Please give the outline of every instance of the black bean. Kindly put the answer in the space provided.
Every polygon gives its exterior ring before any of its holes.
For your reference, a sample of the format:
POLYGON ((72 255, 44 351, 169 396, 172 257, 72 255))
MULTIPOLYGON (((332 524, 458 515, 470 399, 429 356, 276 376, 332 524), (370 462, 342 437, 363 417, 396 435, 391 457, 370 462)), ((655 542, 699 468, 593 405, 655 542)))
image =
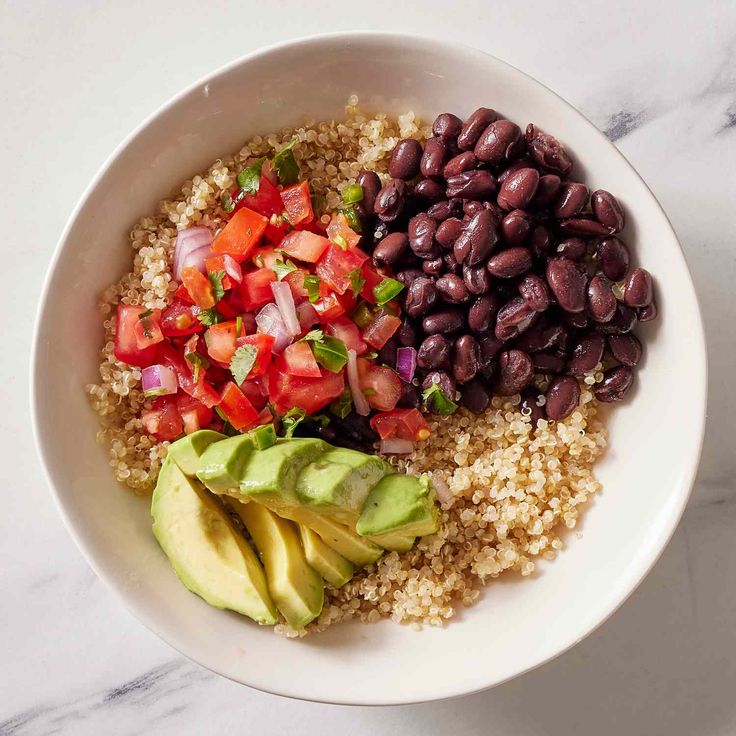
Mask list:
POLYGON ((508 120, 501 119, 493 122, 483 131, 474 148, 474 153, 479 160, 497 166, 510 159, 519 148, 519 143, 522 136, 520 128, 514 123, 508 120))
POLYGON ((417 389, 413 384, 402 381, 401 384, 401 394, 397 406, 404 408, 419 408, 421 405, 421 398, 417 389))
POLYGON ((526 131, 526 138, 529 154, 539 165, 546 169, 558 174, 563 177, 567 177, 572 168, 572 162, 561 143, 555 137, 545 133, 533 124, 528 124, 526 131))
POLYGON ((396 363, 396 355, 398 347, 398 342, 394 335, 377 351, 378 362, 393 367, 396 363))
POLYGON ((439 224, 435 234, 435 238, 442 247, 448 249, 452 248, 463 228, 463 221, 455 217, 450 217, 439 224))
POLYGON ((414 197, 424 202, 429 202, 433 203, 444 199, 445 195, 445 187, 436 181, 429 179, 423 179, 416 183, 413 189, 413 193, 414 197))
POLYGON ((458 199, 441 200, 435 203, 427 209, 427 214, 437 222, 441 222, 452 217, 459 217, 462 213, 462 200, 458 199))
POLYGON ((453 252, 458 262, 471 266, 477 265, 488 256, 496 243, 498 238, 495 218, 489 210, 483 210, 471 218, 466 224, 454 244, 453 252))
POLYGON ((557 256, 548 261, 546 269, 546 279, 559 305, 567 312, 581 312, 585 308, 586 294, 586 274, 579 264, 564 257, 557 256))
POLYGON ((537 422, 546 418, 546 413, 543 406, 539 406, 537 402, 540 395, 540 391, 531 387, 522 390, 520 407, 523 414, 529 417, 532 427, 536 428, 537 422))
POLYGON ((519 247, 512 247, 497 253, 490 257, 487 264, 487 268, 490 274, 499 278, 512 278, 521 275, 530 269, 532 265, 532 258, 531 253, 527 248, 519 247))
POLYGON ((497 190, 497 186, 495 178, 492 173, 486 170, 476 169, 456 174, 447 178, 447 185, 446 194, 448 198, 458 197, 468 199, 485 199, 495 194, 497 190))
POLYGON ((484 209, 487 209, 486 205, 487 204, 481 201, 467 199, 463 201, 463 209, 464 219, 469 219, 476 214, 484 209))
POLYGON ((580 376, 593 371, 602 359, 605 346, 605 340, 602 335, 592 332, 577 338, 572 347, 568 368, 573 375, 580 376))
POLYGON ((445 264, 442 257, 438 257, 430 260, 424 260, 422 263, 422 271, 428 275, 437 276, 441 275, 445 270, 445 264))
POLYGON ((374 207, 375 212, 382 221, 389 222, 395 220, 402 212, 406 203, 407 189, 406 183, 402 180, 398 179, 391 179, 387 184, 383 186, 377 195, 375 200, 374 207))
POLYGON ((443 170, 443 177, 446 179, 459 174, 475 169, 478 163, 477 159, 471 151, 466 151, 455 156, 446 163, 443 170))
POLYGON ((562 317, 564 323, 578 329, 586 329, 590 324, 590 320, 585 312, 571 313, 573 312, 563 312, 562 317))
POLYGON ((632 334, 623 334, 621 335, 609 335, 607 339, 608 347, 614 358, 620 363, 629 367, 635 367, 639 362, 642 355, 642 346, 640 341, 632 334))
POLYGON ((658 308, 655 300, 653 299, 648 306, 641 308, 637 309, 636 311, 639 322, 647 322, 652 320, 656 318, 658 313, 658 308))
POLYGON ((526 302, 530 308, 537 312, 543 312, 548 308, 551 302, 551 296, 546 282, 539 276, 535 274, 528 274, 521 279, 518 285, 519 293, 526 302))
POLYGON ((458 383, 463 384, 473 379, 476 375, 480 367, 480 350, 475 338, 471 335, 461 335, 455 342, 452 366, 453 376, 458 383))
POLYGON ((605 372, 603 381, 595 387, 594 392, 597 399, 602 402, 614 402, 622 399, 629 389, 633 382, 633 372, 631 368, 627 366, 618 366, 605 372))
POLYGON ((409 138, 399 141, 394 148, 389 165, 388 172, 391 177, 408 181, 416 177, 419 172, 419 166, 423 151, 421 145, 417 140, 409 138))
POLYGON ((394 265, 407 250, 409 243, 407 234, 399 232, 395 232, 389 234, 378 243, 373 252, 372 257, 374 265, 378 268, 394 265))
POLYGON ((491 368, 494 359, 504 346, 505 342, 496 338, 493 332, 489 331, 478 336, 478 341, 481 353, 481 364, 483 368, 487 370, 491 368))
POLYGON ((501 187, 498 194, 497 201, 500 207, 505 210, 510 210, 523 208, 530 203, 537 189, 540 178, 539 172, 533 168, 523 168, 506 178, 501 187))
POLYGON ((460 330, 464 323, 464 315, 462 311, 455 308, 438 311, 425 317, 422 322, 422 328, 427 335, 438 334, 436 333, 448 334, 460 330))
POLYGON ((505 215, 501 222, 501 232, 505 241, 510 245, 522 245, 531 232, 532 222, 531 216, 526 212, 519 209, 515 209, 505 215))
POLYGON ((525 331, 533 322, 536 314, 526 303, 522 297, 514 297, 499 310, 496 321, 495 332, 496 337, 500 340, 507 340, 516 337, 525 331))
POLYGON ((616 233, 621 231, 625 224, 625 217, 623 209, 617 199, 610 192, 603 190, 595 190, 591 196, 591 207, 597 220, 612 233, 616 233))
POLYGON ((441 138, 433 137, 426 141, 420 163, 420 168, 421 174, 425 177, 438 177, 442 175, 443 168, 448 156, 448 150, 447 145, 441 138))
POLYGON ((382 186, 378 175, 373 171, 362 171, 358 176, 356 180, 358 184, 362 187, 363 193, 363 198, 360 203, 365 210, 366 214, 370 215, 374 214, 374 205, 375 199, 382 186))
POLYGON ((401 271, 396 274, 396 279, 408 289, 414 281, 420 278, 425 278, 425 275, 420 269, 410 268, 401 271))
POLYGON ((468 310, 468 324, 471 330, 478 333, 485 333, 490 327, 494 318, 497 314, 499 310, 499 297, 495 294, 484 294, 475 299, 468 310))
POLYGON ((418 342, 418 335, 417 330, 414 324, 411 320, 404 318, 395 335, 400 346, 405 347, 415 347, 418 342))
POLYGON ((457 145, 462 150, 472 150, 483 132, 489 124, 498 119, 498 115, 494 110, 481 107, 476 110, 470 115, 462 126, 457 138, 457 145))
POLYGON ((507 178, 523 168, 536 168, 536 163, 527 157, 523 157, 514 161, 503 169, 503 171, 498 175, 497 180, 500 187, 503 184, 507 178))
POLYGON ((630 259, 628 250, 624 243, 619 239, 615 237, 609 237, 600 241, 595 252, 596 258, 601 269, 606 277, 613 281, 617 281, 623 278, 628 271, 630 259))
POLYGON ((443 258, 446 270, 450 273, 458 275, 462 275, 462 267, 456 260, 453 251, 448 252, 444 253, 443 258))
POLYGON ((589 282, 587 289, 588 308, 594 320, 600 323, 608 322, 612 319, 615 313, 617 305, 617 301, 612 289, 610 281, 604 276, 600 275, 596 275, 589 282))
POLYGON ((560 420, 570 415, 579 404, 580 396, 580 388, 577 380, 571 376, 558 376, 552 379, 547 389, 545 407, 548 418, 554 420, 560 420))
POLYGON ((541 319, 534 324, 516 339, 516 347, 530 353, 545 351, 564 352, 567 344, 567 333, 564 327, 558 324, 554 324, 550 325, 547 319, 541 319))
POLYGON ((632 309, 623 304, 618 303, 613 317, 609 322, 598 325, 598 329, 605 334, 624 334, 630 332, 636 324, 637 320, 636 312, 632 309))
POLYGON ((484 294, 490 291, 492 283, 490 275, 486 267, 482 264, 474 267, 464 266, 462 272, 465 285, 470 293, 477 295, 484 294))
POLYGON ((425 390, 432 387, 433 385, 437 385, 444 395, 449 399, 454 401, 457 394, 456 384, 453 378, 446 372, 438 369, 427 374, 422 383, 422 388, 425 390))
POLYGON ((436 258, 439 254, 439 249, 434 240, 437 227, 437 223, 426 213, 420 213, 410 219, 408 226, 408 238, 409 246, 414 254, 421 258, 436 258))
POLYGON ((520 350, 512 349, 501 353, 498 360, 498 369, 494 386, 496 393, 502 396, 510 396, 521 392, 531 381, 533 377, 533 364, 530 356, 520 350))
POLYGON ((443 113, 438 115, 433 124, 432 129, 433 135, 441 139, 447 143, 457 138, 463 126, 462 120, 452 113, 443 113))
POLYGON ((529 240, 529 245, 535 257, 541 261, 545 259, 550 252, 552 245, 552 240, 548 228, 541 224, 534 227, 529 240))
POLYGON ((535 372, 547 374, 553 373, 554 374, 560 373, 564 370, 565 366, 564 360, 558 356, 552 353, 547 353, 539 352, 531 355, 535 372))
POLYGON ((648 306, 651 302, 653 298, 653 284, 651 275, 646 269, 638 268, 632 271, 627 278, 625 286, 624 297, 624 301, 627 306, 641 308, 648 306))
POLYGON ((474 413, 479 414, 485 411, 489 405, 491 400, 491 392, 484 379, 480 377, 476 377, 463 385, 461 392, 461 401, 462 405, 474 413))
POLYGON ((424 315, 433 307, 437 300, 437 291, 433 280, 423 276, 413 280, 411 284, 407 288, 405 300, 405 309, 408 315, 412 317, 418 317, 424 315))
POLYGON ((581 216, 560 220, 559 227, 562 232, 567 235, 589 237, 609 235, 612 231, 593 218, 581 216))
POLYGON ((453 274, 447 274, 439 278, 436 283, 436 288, 440 298, 447 302, 454 304, 459 304, 467 301, 469 297, 469 293, 462 278, 453 274))
POLYGON ((452 342, 442 334, 434 334, 425 338, 418 349, 417 358, 417 365, 423 370, 444 369, 449 371, 452 348, 452 342))
POLYGON ((587 186, 579 182, 565 182, 561 186, 553 211, 556 218, 563 219, 572 217, 580 213, 585 207, 588 201, 589 191, 587 186))
POLYGON ((578 262, 583 259, 587 252, 587 244, 582 238, 571 237, 560 242, 557 247, 557 254, 578 262))
POLYGON ((555 174, 545 174, 540 177, 536 192, 529 206, 536 211, 548 208, 551 203, 555 200, 559 192, 561 185, 561 178, 555 174))

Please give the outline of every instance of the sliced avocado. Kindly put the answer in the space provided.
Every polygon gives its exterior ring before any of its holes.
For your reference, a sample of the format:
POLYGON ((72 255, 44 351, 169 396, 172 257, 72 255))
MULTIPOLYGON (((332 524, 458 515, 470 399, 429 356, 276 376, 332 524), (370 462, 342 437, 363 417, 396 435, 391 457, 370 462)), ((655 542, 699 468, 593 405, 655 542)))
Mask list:
POLYGON ((371 491, 356 527, 358 534, 373 537, 383 534, 394 533, 411 536, 421 536, 435 532, 439 524, 439 512, 434 500, 434 492, 427 476, 418 477, 410 475, 395 474, 383 478, 371 491))
POLYGON ((200 457, 209 446, 218 441, 226 439, 225 435, 215 431, 206 429, 194 432, 179 439, 169 445, 167 456, 172 459, 187 476, 195 476, 198 468, 200 457))
POLYGON ((253 439, 247 435, 236 435, 210 445, 201 455, 197 471, 197 477, 211 490, 216 493, 225 493, 237 488, 245 465, 254 450, 253 439))
POLYGON ((393 532, 380 535, 365 537, 374 543, 387 550, 399 552, 406 552, 412 548, 416 540, 415 536, 407 536, 400 533, 393 532))
POLYGON ((323 607, 324 585, 321 576, 308 563, 295 525, 277 515, 261 504, 254 502, 243 503, 232 499, 229 504, 242 520, 254 541, 264 565, 269 590, 278 609, 292 628, 299 629, 304 627, 319 615, 323 607))
POLYGON ((303 468, 324 453, 329 446, 321 440, 313 438, 299 438, 280 441, 265 450, 254 452, 248 459, 239 476, 239 486, 241 494, 257 501, 278 505, 295 505, 299 502, 293 492, 297 477, 303 468))
POLYGON ((307 561, 328 583, 338 589, 353 577, 354 567, 352 563, 324 543, 314 531, 305 526, 300 524, 298 528, 307 561))
POLYGON ((277 621, 276 609, 269 593, 263 568, 253 550, 234 527, 218 500, 202 487, 199 482, 186 476, 174 461, 167 459, 163 464, 152 499, 153 532, 179 578, 187 588, 215 607, 229 609, 248 616, 260 624, 272 625, 277 621))
POLYGON ((305 467, 297 478, 295 490, 299 502, 348 525, 354 525, 364 505, 371 488, 382 478, 391 471, 391 467, 380 458, 350 449, 329 447, 326 452, 305 467))

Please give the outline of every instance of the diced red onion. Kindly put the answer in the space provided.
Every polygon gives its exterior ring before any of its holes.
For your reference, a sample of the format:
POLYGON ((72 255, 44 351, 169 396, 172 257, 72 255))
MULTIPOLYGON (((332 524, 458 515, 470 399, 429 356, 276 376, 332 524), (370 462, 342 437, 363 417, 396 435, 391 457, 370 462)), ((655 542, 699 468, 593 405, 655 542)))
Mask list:
POLYGON ((296 306, 296 310, 302 332, 306 332, 319 322, 319 318, 317 312, 309 301, 304 301, 296 306))
POLYGON ((146 367, 141 372, 142 386, 145 396, 149 397, 173 394, 177 392, 177 379, 174 371, 169 367, 157 364, 146 367))
POLYGON ((354 406, 357 413, 362 416, 367 416, 370 412, 370 407, 366 399, 360 386, 359 376, 357 362, 357 355, 355 349, 348 349, 348 355, 347 372, 349 385, 351 392, 354 406))
POLYGON ((256 317, 256 323, 260 333, 271 335, 276 339, 272 349, 275 354, 279 354, 293 341, 293 336, 290 334, 285 325, 279 309, 275 303, 270 303, 263 307, 256 317))
POLYGON ((402 455, 411 454, 414 450, 414 444, 409 440, 402 439, 391 437, 380 441, 379 452, 383 454, 398 455, 402 455))
POLYGON ((413 347, 402 347, 397 349, 396 360, 396 368, 397 372, 403 381, 410 383, 414 377, 417 363, 417 350, 413 347))
POLYGON ((242 283, 242 269, 239 263, 231 256, 224 253, 223 258, 224 267, 227 275, 234 281, 238 283, 242 283))
POLYGON ((191 261, 185 262, 192 253, 200 249, 207 248, 211 246, 213 239, 212 233, 208 228, 201 226, 195 226, 181 230, 176 237, 173 265, 174 280, 181 281, 181 274, 186 265, 194 265, 191 261))
POLYGON ((293 337, 299 334, 301 330, 299 320, 296 311, 293 296, 291 289, 287 283, 282 281, 275 281, 271 283, 271 289, 274 295, 275 301, 280 313, 285 326, 290 335, 293 337))

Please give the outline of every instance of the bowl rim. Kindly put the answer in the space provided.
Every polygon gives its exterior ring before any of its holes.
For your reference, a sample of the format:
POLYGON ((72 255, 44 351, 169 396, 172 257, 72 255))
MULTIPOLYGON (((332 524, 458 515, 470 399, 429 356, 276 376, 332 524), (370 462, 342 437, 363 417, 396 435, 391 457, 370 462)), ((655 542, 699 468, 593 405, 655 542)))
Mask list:
POLYGON ((452 46, 468 53, 480 54, 522 76, 530 83, 542 88, 579 117, 628 167, 639 179, 662 214, 677 245, 692 296, 697 333, 688 336, 695 344, 697 356, 694 366, 697 376, 694 392, 699 409, 696 414, 697 424, 682 480, 679 485, 677 502, 661 525, 656 544, 651 543, 635 571, 629 575, 618 596, 574 637, 564 641, 551 653, 514 673, 467 690, 454 689, 450 686, 437 687, 433 694, 417 699, 333 699, 308 696, 291 691, 289 687, 278 690, 221 672, 215 663, 205 663, 194 658, 181 649, 161 626, 146 619, 137 602, 124 592, 110 574, 97 564, 95 553, 81 528, 77 529, 64 505, 52 475, 46 452, 47 439, 42 435, 41 426, 43 422, 37 397, 39 383, 42 379, 38 359, 43 333, 42 317, 50 297, 51 282, 73 226, 102 178, 129 146, 150 124, 192 93, 238 67, 279 52, 331 41, 351 41, 365 39, 390 43, 408 43, 430 49, 435 45, 450 46, 449 42, 428 35, 367 30, 312 34, 273 43, 236 58, 197 79, 147 115, 109 154, 84 190, 68 219, 57 242, 44 277, 35 318, 30 357, 29 399, 32 430, 42 469, 58 512, 67 530, 91 568, 103 583, 146 628, 184 657, 218 675, 260 691, 304 701, 343 705, 399 705, 450 699, 484 691, 534 670, 568 651, 606 622, 641 584, 665 550, 681 519, 693 488, 703 448, 707 401, 707 354, 701 307, 682 245, 665 210, 644 179, 619 149, 580 111, 544 83, 500 58, 469 44, 453 42, 452 46))

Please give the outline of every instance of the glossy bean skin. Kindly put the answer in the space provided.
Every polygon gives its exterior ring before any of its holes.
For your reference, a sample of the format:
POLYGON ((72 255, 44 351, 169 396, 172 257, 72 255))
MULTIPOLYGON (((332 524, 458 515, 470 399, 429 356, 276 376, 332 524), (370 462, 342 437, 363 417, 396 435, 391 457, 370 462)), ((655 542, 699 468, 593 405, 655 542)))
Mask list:
POLYGON ((636 268, 628 276, 626 281, 624 295, 624 302, 627 306, 641 308, 648 306, 651 302, 653 298, 653 284, 651 274, 643 268, 636 268))
POLYGON ((466 334, 461 336, 455 341, 452 365, 453 375, 457 383, 463 384, 473 379, 478 372, 480 365, 480 352, 475 337, 466 334))
POLYGON ((424 315, 433 308, 438 299, 437 290, 434 281, 426 276, 414 279, 406 290, 405 305, 405 310, 410 317, 419 317, 424 315))
POLYGON ((546 133, 531 123, 527 126, 525 135, 529 154, 536 163, 543 168, 559 175, 564 178, 568 176, 572 168, 572 161, 559 141, 553 136, 546 133))
POLYGON ((621 335, 609 335, 607 339, 608 349, 616 360, 623 365, 634 368, 639 362, 643 351, 641 343, 633 334, 623 334, 621 335))
POLYGON ((500 187, 506 179, 523 168, 535 168, 537 164, 527 157, 523 157, 513 161, 513 162, 507 165, 504 165, 503 171, 498 175, 497 180, 500 187))
POLYGON ((595 332, 591 332, 579 337, 574 343, 572 347, 570 359, 568 363, 568 368, 573 375, 577 376, 581 376, 594 370, 602 359, 605 347, 605 340, 603 336, 595 332))
POLYGON ((451 158, 445 165, 443 171, 443 177, 446 179, 459 174, 475 169, 478 164, 477 158, 470 150, 459 154, 451 158))
POLYGON ((437 228, 437 223, 427 213, 420 213, 410 219, 408 226, 408 243, 410 248, 415 255, 421 258, 436 258, 439 254, 439 249, 435 243, 434 238, 437 228))
POLYGON ((400 179, 391 179, 387 184, 383 186, 376 196, 374 204, 374 211, 382 221, 387 222, 395 220, 402 212, 406 203, 407 191, 406 183, 400 179))
POLYGON ((612 281, 618 281, 624 277, 628 271, 630 258, 628 249, 622 241, 615 237, 609 237, 604 239, 598 244, 595 254, 598 264, 604 275, 612 281))
POLYGON ((450 217, 439 224, 436 231, 435 236, 436 241, 445 249, 451 249, 462 231, 463 227, 463 221, 455 217, 450 217))
POLYGON ((535 274, 528 274, 521 279, 518 285, 519 294, 525 301, 530 308, 536 312, 544 312, 549 306, 551 302, 551 295, 545 281, 539 276, 535 274))
POLYGON ((457 197, 467 199, 479 200, 488 198, 495 194, 497 190, 497 185, 496 180, 492 173, 486 170, 478 169, 474 169, 453 175, 447 178, 447 183, 446 196, 450 199, 457 197))
POLYGON ((526 303, 522 297, 514 297, 499 310, 497 317, 495 328, 495 336, 500 340, 508 340, 517 337, 525 331, 533 323, 536 313, 526 303))
POLYGON ((445 265, 443 260, 440 256, 431 260, 424 260, 422 263, 422 271, 428 275, 438 277, 445 271, 445 265))
POLYGON ((382 186, 380 179, 374 171, 362 171, 357 177, 356 182, 362 187, 363 193, 363 198, 360 203, 363 207, 367 215, 374 215, 374 205, 375 199, 382 186))
POLYGON ((564 219, 559 222, 559 227, 562 232, 567 235, 587 237, 594 237, 610 235, 612 231, 595 219, 582 215, 580 216, 564 219))
POLYGON ((452 352, 452 343, 448 338, 440 334, 434 334, 425 338, 419 347, 417 354, 417 366, 424 370, 449 370, 452 352))
POLYGON ((637 316, 635 311, 624 304, 618 303, 613 317, 608 323, 599 324, 597 329, 606 334, 625 334, 631 331, 637 323, 637 316))
POLYGON ((510 245, 519 245, 523 244, 531 232, 532 226, 532 220, 530 215, 525 211, 518 209, 514 209, 503 217, 500 226, 502 235, 505 241, 510 245))
POLYGON ((463 280, 467 289, 471 294, 476 295, 484 294, 491 290, 492 282, 489 272, 485 266, 482 264, 474 267, 465 266, 462 270, 463 280))
POLYGON ((422 389, 425 390, 436 384, 447 398, 454 401, 457 393, 457 389, 455 381, 446 371, 440 370, 436 370, 427 374, 422 383, 422 389))
POLYGON ((586 274, 579 264, 566 258, 558 256, 549 260, 546 269, 546 279, 559 305, 567 312, 582 312, 585 307, 586 299, 586 274))
POLYGON ((460 304, 466 302, 469 297, 469 292, 463 280, 460 276, 453 274, 447 274, 437 279, 436 283, 436 287, 439 297, 444 301, 453 304, 460 304))
POLYGON ((562 317, 564 322, 568 325, 577 329, 584 329, 589 327, 591 321, 585 312, 571 313, 573 312, 564 312, 562 317))
POLYGON ((418 333, 416 328, 412 321, 406 318, 404 318, 395 335, 395 336, 399 345, 403 347, 415 347, 418 343, 418 333))
POLYGON ((416 183, 413 189, 413 193, 414 197, 424 202, 434 203, 444 199, 445 195, 445 187, 438 182, 432 179, 423 179, 416 183))
POLYGON ((494 385, 496 393, 502 396, 510 396, 521 392, 531 381, 533 377, 533 364, 530 356, 520 350, 512 349, 501 353, 498 359, 498 368, 494 385))
POLYGON ((480 333, 485 333, 490 327, 499 310, 499 300, 497 294, 486 294, 480 296, 473 301, 468 311, 468 325, 473 332, 480 333))
POLYGON ((492 109, 481 107, 474 111, 466 120, 462 126, 457 138, 457 144, 459 149, 465 151, 473 149, 481 135, 488 125, 498 119, 498 114, 492 109))
POLYGON ((434 120, 432 128, 433 135, 447 143, 448 142, 456 140, 463 127, 463 123, 461 119, 452 113, 442 113, 434 120))
POLYGON ((462 214, 462 201, 459 199, 445 200, 443 199, 433 204, 427 211, 427 215, 439 223, 450 218, 459 218, 462 214))
POLYGON ((531 208, 535 210, 545 209, 557 198, 562 183, 560 177, 555 174, 545 174, 540 177, 536 192, 530 204, 531 208))
POLYGON ((580 396, 580 388, 577 380, 571 376, 557 376, 551 380, 546 393, 546 399, 545 406, 547 417, 553 420, 560 420, 570 415, 579 404, 580 396))
POLYGON ((546 351, 551 351, 557 353, 564 353, 567 346, 568 336, 568 332, 564 326, 559 324, 551 324, 545 319, 541 319, 534 324, 516 339, 516 347, 530 353, 546 351))
POLYGON ((531 253, 527 248, 519 247, 513 247, 496 253, 488 259, 487 269, 492 276, 506 279, 515 277, 524 273, 530 269, 532 264, 532 258, 531 253))
POLYGON ((473 200, 468 199, 463 201, 463 212, 465 220, 469 219, 481 211, 487 208, 483 201, 473 200))
POLYGON ((648 306, 642 308, 636 309, 637 317, 639 322, 647 322, 652 320, 656 318, 658 314, 658 308, 655 300, 653 298, 648 306))
POLYGON ((427 335, 438 334, 448 334, 459 331, 463 326, 465 322, 464 313, 460 310, 455 308, 435 312, 435 313, 425 316, 422 322, 422 328, 427 335))
POLYGON ((622 400, 633 383, 633 372, 630 367, 622 365, 611 369, 605 372, 603 381, 595 387, 594 394, 599 401, 607 403, 622 400))
POLYGON ((492 332, 490 331, 478 335, 478 341, 481 353, 481 362, 482 370, 488 374, 492 372, 494 358, 500 353, 504 345, 504 341, 498 340, 492 332))
POLYGON ((484 379, 480 377, 476 377, 463 385, 461 393, 461 404, 466 408, 474 413, 479 414, 485 411, 489 406, 491 399, 491 391, 484 379))
POLYGON ((396 364, 396 353, 397 355, 398 342, 393 335, 377 352, 377 359, 379 363, 381 363, 392 366, 396 364))
POLYGON ((476 156, 480 161, 497 166, 510 159, 518 148, 522 136, 520 128, 514 123, 508 120, 501 119, 493 122, 484 130, 478 139, 473 150, 476 156))
POLYGON ((590 281, 587 288, 587 292, 588 308, 590 313, 595 321, 601 323, 609 322, 613 317, 616 311, 617 301, 612 289, 610 281, 604 276, 600 275, 596 275, 590 281))
POLYGON ((437 177, 441 176, 446 161, 448 157, 448 149, 447 144, 440 138, 434 137, 427 140, 424 147, 424 151, 421 157, 420 164, 420 170, 423 177, 437 177))
POLYGON ((453 252, 451 251, 444 253, 443 259, 447 272, 457 275, 462 275, 462 266, 456 260, 453 252))
POLYGON ((623 209, 617 199, 610 192, 603 190, 596 190, 591 196, 591 207, 596 219, 612 233, 616 233, 621 231, 625 224, 625 217, 623 209))
POLYGON ((555 217, 559 219, 564 219, 572 217, 578 214, 584 209, 587 204, 589 196, 589 190, 587 186, 579 182, 564 182, 560 188, 554 208, 553 212, 555 217))
POLYGON ((495 218, 491 212, 486 209, 471 217, 454 243, 453 250, 456 260, 469 266, 477 265, 487 257, 495 245, 498 237, 495 218))
POLYGON ((374 250, 372 256, 374 265, 378 268, 382 268, 388 266, 393 266, 408 249, 409 243, 407 235, 400 232, 395 232, 389 234, 381 240, 374 250))
POLYGON ((534 227, 529 240, 529 244, 533 254, 539 261, 543 261, 547 257, 551 250, 552 244, 552 240, 549 229, 541 224, 534 227))
POLYGON ((521 394, 521 401, 520 406, 522 413, 529 417, 532 428, 536 428, 537 422, 546 418, 545 407, 537 405, 537 399, 541 392, 531 387, 523 390, 521 394))
POLYGON ((421 144, 415 139, 408 138, 400 141, 394 148, 389 164, 388 172, 391 177, 407 181, 416 177, 419 172, 419 166, 423 151, 421 144))
POLYGON ((402 381, 401 384, 401 394, 397 406, 401 408, 419 408, 421 405, 421 397, 416 387, 410 383, 402 381))
POLYGON ((539 352, 531 355, 535 372, 546 374, 557 374, 562 373, 565 367, 565 363, 563 359, 552 353, 545 353, 539 352))
POLYGON ((397 273, 395 277, 401 283, 408 289, 414 281, 420 278, 425 278, 425 274, 421 270, 413 268, 405 269, 397 273))
POLYGON ((539 172, 533 168, 523 168, 506 178, 501 187, 498 194, 497 201, 500 207, 505 210, 522 209, 531 202, 537 190, 539 184, 540 178, 539 172))
POLYGON ((557 247, 557 254, 578 262, 583 259, 587 253, 587 245, 585 241, 580 238, 572 237, 560 242, 557 247))

